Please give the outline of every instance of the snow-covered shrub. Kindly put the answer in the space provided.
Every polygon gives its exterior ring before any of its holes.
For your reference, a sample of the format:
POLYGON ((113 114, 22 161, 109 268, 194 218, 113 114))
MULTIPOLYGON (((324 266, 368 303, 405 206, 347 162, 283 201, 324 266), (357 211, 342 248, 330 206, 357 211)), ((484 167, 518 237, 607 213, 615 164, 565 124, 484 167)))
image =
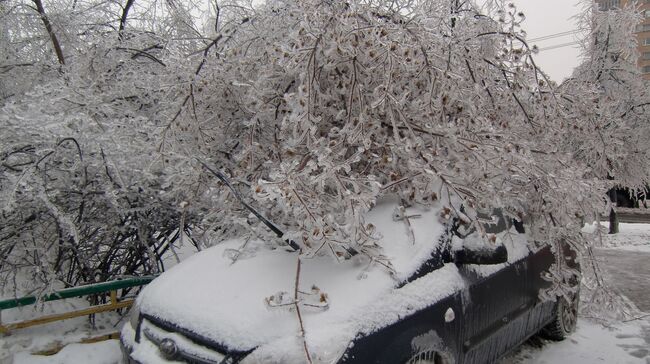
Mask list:
POLYGON ((123 38, 98 36, 90 39, 81 53, 68 53, 72 60, 40 84, 28 86, 28 91, 5 98, 0 117, 2 131, 0 137, 0 283, 21 293, 112 279, 124 275, 156 273, 165 268, 162 258, 183 229, 189 233, 196 215, 184 207, 192 193, 182 181, 188 174, 174 170, 166 173, 164 165, 174 158, 159 152, 160 119, 170 110, 164 101, 175 96, 174 85, 183 70, 171 70, 160 60, 163 40, 151 34, 134 32, 123 38), (186 188, 171 188, 182 183, 186 188))

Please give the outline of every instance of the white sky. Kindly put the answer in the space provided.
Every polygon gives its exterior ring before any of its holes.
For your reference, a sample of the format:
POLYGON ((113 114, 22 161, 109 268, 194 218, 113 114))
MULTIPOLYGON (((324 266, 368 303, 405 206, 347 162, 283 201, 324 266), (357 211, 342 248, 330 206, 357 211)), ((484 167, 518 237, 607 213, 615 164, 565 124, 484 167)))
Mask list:
MULTIPOLYGON (((523 25, 528 34, 528 39, 536 38, 577 29, 576 20, 572 18, 582 10, 578 0, 512 0, 518 10, 524 12, 526 19, 523 25)), ((571 74, 573 69, 578 65, 580 56, 580 49, 574 45, 555 49, 542 51, 535 57, 537 65, 542 69, 554 80, 559 83, 571 74)), ((534 42, 540 49, 547 47, 568 43, 578 40, 577 34, 573 34, 542 41, 534 42)))

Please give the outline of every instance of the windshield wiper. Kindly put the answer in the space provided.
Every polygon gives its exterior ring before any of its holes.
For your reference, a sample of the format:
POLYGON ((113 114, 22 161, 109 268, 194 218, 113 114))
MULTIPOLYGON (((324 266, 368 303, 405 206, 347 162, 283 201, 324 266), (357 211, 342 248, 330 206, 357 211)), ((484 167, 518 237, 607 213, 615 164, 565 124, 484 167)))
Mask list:
MULTIPOLYGON (((270 221, 266 218, 259 212, 247 203, 246 203, 241 195, 234 187, 229 180, 224 174, 219 171, 213 169, 201 160, 197 158, 195 159, 200 163, 209 171, 214 175, 229 188, 242 205, 252 213, 263 223, 280 238, 283 238, 284 232, 277 227, 274 223, 270 221)), ((295 252, 301 250, 300 246, 297 243, 290 239, 283 239, 295 252)))

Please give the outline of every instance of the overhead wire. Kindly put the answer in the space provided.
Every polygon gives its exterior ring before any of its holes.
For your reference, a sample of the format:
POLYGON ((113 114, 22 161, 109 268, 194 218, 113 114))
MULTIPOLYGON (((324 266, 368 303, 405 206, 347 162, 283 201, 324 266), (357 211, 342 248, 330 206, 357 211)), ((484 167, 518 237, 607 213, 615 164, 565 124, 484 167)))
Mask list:
POLYGON ((573 30, 556 33, 539 37, 535 38, 528 39, 529 42, 542 41, 555 38, 566 36, 579 33, 588 29, 583 28, 579 28, 577 29, 573 29, 573 30))
MULTIPOLYGON (((585 28, 579 28, 571 30, 560 32, 538 37, 529 39, 527 39, 527 42, 538 42, 577 34, 587 30, 589 30, 585 28)), ((539 47, 538 51, 544 51, 577 45, 581 42, 575 39, 574 41, 551 45, 543 47, 539 47)))
POLYGON ((574 42, 569 42, 555 45, 541 48, 538 49, 539 52, 543 51, 556 49, 560 48, 567 47, 580 44, 580 41, 572 41, 574 42))

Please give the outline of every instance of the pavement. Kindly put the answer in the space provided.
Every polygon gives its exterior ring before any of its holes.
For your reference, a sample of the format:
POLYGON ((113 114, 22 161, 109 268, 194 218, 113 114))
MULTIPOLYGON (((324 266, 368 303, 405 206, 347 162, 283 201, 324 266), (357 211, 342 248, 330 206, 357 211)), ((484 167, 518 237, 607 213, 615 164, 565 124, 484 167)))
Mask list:
POLYGON ((621 250, 617 249, 596 249, 594 252, 596 257, 600 262, 601 269, 605 272, 604 279, 612 289, 625 296, 630 300, 642 311, 650 314, 650 252, 621 250))

